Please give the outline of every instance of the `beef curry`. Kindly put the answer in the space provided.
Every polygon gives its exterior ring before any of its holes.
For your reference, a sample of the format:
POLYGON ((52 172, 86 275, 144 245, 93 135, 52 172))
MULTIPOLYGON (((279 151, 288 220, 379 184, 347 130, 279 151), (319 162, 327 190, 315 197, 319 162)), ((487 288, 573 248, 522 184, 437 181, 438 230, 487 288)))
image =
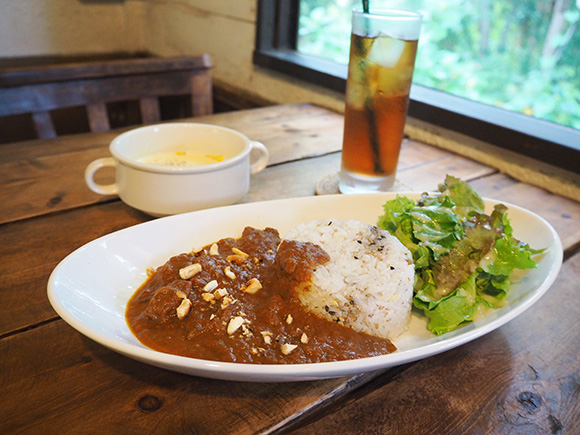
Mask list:
POLYGON ((358 332, 320 317, 308 311, 297 299, 294 290, 297 286, 307 286, 311 275, 318 265, 329 261, 328 254, 317 245, 295 241, 281 241, 277 230, 269 228, 260 231, 247 226, 239 239, 225 238, 196 252, 177 255, 155 270, 129 301, 126 316, 130 329, 143 344, 157 351, 208 360, 243 363, 284 364, 327 362, 381 355, 395 351, 395 347, 389 340, 358 332))

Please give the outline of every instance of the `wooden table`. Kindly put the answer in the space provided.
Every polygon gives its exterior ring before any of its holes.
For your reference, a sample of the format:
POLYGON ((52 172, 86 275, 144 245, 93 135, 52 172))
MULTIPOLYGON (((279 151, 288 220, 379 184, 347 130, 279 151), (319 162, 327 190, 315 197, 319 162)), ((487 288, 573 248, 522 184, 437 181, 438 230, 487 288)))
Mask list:
MULTIPOLYGON (((474 161, 420 143, 404 140, 398 180, 415 190, 433 190, 448 172, 469 181, 482 195, 521 205, 545 217, 556 229, 564 244, 565 260, 558 279, 545 297, 520 317, 484 337, 440 355, 378 373, 365 373, 347 378, 285 384, 226 382, 188 376, 152 367, 121 356, 84 337, 60 319, 52 309, 45 294, 49 273, 68 253, 99 236, 152 219, 117 200, 92 194, 84 184, 82 171, 91 160, 108 155, 108 144, 118 131, 2 145, 0 153, 0 433, 275 433, 279 432, 316 433, 580 433, 580 309, 578 283, 580 276, 580 204, 516 181, 474 161)), ((245 202, 312 195, 316 184, 324 175, 336 172, 339 166, 343 116, 312 105, 289 105, 220 114, 196 120, 235 128, 266 145, 271 153, 270 167, 254 177, 245 202)))

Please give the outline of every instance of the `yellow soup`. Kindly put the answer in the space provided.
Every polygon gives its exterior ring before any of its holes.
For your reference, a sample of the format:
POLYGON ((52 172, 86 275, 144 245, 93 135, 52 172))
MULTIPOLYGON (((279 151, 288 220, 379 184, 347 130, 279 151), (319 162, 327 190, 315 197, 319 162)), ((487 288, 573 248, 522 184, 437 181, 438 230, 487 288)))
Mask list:
POLYGON ((224 160, 223 155, 205 154, 186 151, 171 151, 169 152, 163 152, 147 155, 137 160, 143 163, 167 166, 197 166, 219 162, 224 160))

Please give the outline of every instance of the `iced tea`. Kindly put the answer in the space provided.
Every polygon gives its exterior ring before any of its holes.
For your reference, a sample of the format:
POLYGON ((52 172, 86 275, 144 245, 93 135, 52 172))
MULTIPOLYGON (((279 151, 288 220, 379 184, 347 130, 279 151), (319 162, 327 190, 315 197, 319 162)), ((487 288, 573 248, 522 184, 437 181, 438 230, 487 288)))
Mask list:
POLYGON ((370 36, 357 33, 353 21, 349 66, 349 73, 347 83, 344 133, 342 155, 342 167, 340 177, 340 187, 342 192, 388 189, 394 182, 408 106, 409 96, 418 42, 418 30, 416 39, 401 39, 389 36, 381 31, 376 35, 370 36))

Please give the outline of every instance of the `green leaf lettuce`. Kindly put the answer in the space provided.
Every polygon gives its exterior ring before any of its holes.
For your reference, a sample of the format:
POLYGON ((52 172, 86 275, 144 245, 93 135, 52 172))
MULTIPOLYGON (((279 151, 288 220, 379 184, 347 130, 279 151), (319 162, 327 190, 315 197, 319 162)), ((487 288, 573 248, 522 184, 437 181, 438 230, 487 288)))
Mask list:
POLYGON ((463 323, 471 321, 480 307, 498 308, 504 305, 511 285, 510 276, 515 269, 529 269, 537 266, 532 256, 542 251, 533 249, 513 237, 513 231, 505 205, 497 204, 489 215, 484 212, 484 201, 467 183, 455 177, 448 175, 439 187, 439 193, 431 194, 425 193, 416 201, 400 195, 384 204, 384 214, 378 218, 378 226, 395 235, 412 252, 416 273, 414 287, 414 305, 423 311, 429 320, 428 329, 439 335, 453 330, 463 323))

